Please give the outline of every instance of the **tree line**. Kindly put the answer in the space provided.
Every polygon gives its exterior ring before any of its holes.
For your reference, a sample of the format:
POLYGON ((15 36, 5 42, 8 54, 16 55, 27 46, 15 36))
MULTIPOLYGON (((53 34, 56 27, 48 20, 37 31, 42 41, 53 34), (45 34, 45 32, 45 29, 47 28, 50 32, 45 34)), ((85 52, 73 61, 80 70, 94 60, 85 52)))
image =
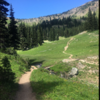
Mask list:
POLYGON ((85 30, 92 31, 98 29, 99 24, 98 22, 99 18, 97 18, 95 13, 94 11, 92 15, 92 13, 90 9, 89 8, 88 17, 80 17, 80 19, 74 19, 69 16, 70 17, 59 19, 53 19, 52 21, 50 17, 50 21, 47 20, 42 22, 41 24, 33 25, 32 26, 26 25, 25 25, 24 21, 22 24, 22 21, 19 25, 15 25, 18 23, 15 20, 12 5, 10 5, 10 22, 6 28, 6 24, 7 18, 6 20, 8 9, 4 6, 9 6, 9 2, 8 4, 5 0, 1 0, 0 3, 0 49, 1 51, 5 51, 6 48, 12 47, 15 49, 13 50, 19 49, 23 50, 30 49, 39 45, 42 45, 44 39, 45 40, 53 41, 55 40, 59 40, 59 36, 63 36, 67 38, 67 37, 75 35, 85 30))

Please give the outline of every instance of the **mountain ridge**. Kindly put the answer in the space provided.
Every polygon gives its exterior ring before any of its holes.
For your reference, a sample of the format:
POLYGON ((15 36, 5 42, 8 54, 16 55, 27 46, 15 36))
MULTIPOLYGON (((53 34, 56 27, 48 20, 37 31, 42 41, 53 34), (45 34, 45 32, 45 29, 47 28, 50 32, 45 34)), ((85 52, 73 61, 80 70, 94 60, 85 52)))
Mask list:
POLYGON ((31 25, 34 23, 36 24, 41 23, 42 23, 42 22, 47 20, 48 21, 55 19, 62 19, 63 17, 66 18, 70 16, 71 17, 78 18, 84 16, 86 16, 88 12, 89 8, 90 8, 93 13, 94 11, 98 13, 99 9, 98 11, 99 7, 99 1, 97 0, 93 0, 91 1, 90 1, 78 7, 70 9, 70 10, 57 14, 54 14, 41 17, 36 18, 22 19, 16 19, 16 21, 21 21, 27 23, 31 25))

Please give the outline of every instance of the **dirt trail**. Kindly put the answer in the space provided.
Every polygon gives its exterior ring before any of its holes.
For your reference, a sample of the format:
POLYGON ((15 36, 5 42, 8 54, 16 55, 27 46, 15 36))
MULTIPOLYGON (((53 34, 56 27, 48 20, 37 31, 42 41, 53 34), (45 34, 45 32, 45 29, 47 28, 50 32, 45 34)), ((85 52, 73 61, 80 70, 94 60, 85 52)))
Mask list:
MULTIPOLYGON (((70 40, 71 42, 74 38, 73 37, 68 41, 67 46, 65 46, 63 53, 67 54, 69 54, 64 52, 67 50, 70 43, 70 40)), ((68 58, 72 59, 72 56, 74 55, 70 54, 69 53, 70 57, 68 58)))
POLYGON ((29 71, 22 75, 22 76, 19 81, 19 89, 16 94, 15 99, 16 100, 36 100, 35 94, 33 92, 32 94, 32 89, 30 83, 30 79, 29 81, 30 77, 30 76, 33 70, 36 69, 38 69, 34 66, 31 66, 30 71, 29 71), (34 68, 35 69, 33 69, 33 68, 34 68))
POLYGON ((90 64, 100 65, 99 64, 98 62, 93 62, 95 61, 90 62, 86 60, 81 59, 78 61, 84 62, 90 64))
POLYGON ((68 47, 68 45, 71 43, 69 42, 73 40, 73 36, 68 42, 66 48, 65 46, 64 51, 66 51, 68 47))

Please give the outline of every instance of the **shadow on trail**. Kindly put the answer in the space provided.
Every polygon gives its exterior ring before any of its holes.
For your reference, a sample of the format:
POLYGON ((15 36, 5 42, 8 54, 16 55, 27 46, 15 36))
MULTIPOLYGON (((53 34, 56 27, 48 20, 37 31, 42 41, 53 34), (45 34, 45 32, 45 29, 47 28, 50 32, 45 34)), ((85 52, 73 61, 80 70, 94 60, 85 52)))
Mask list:
POLYGON ((33 81, 35 82, 31 81, 32 90, 36 95, 38 98, 39 99, 43 100, 41 99, 41 95, 42 97, 45 93, 49 93, 48 94, 54 91, 55 87, 62 84, 64 82, 62 81, 57 81, 51 82, 39 81, 37 82, 33 81))

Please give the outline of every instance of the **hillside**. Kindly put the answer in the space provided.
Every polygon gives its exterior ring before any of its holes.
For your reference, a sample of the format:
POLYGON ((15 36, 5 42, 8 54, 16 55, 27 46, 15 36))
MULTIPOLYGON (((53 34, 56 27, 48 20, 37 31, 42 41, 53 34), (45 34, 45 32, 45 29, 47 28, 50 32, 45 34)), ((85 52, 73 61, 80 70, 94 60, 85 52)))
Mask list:
POLYGON ((89 2, 88 2, 80 6, 67 11, 59 14, 55 14, 41 17, 37 18, 23 19, 19 20, 19 19, 16 20, 21 21, 22 21, 29 24, 37 23, 35 24, 43 22, 45 20, 46 21, 47 19, 49 22, 51 17, 51 20, 54 19, 62 19, 64 16, 66 18, 70 16, 75 18, 79 18, 83 16, 86 16, 88 12, 89 8, 90 8, 93 13, 95 11, 97 15, 98 18, 99 1, 98 0, 94 0, 89 2))
POLYGON ((58 100, 58 98, 65 100, 67 99, 72 100, 73 97, 76 100, 78 100, 80 97, 80 100, 84 99, 91 100, 97 100, 98 98, 98 81, 99 83, 98 76, 99 78, 98 69, 98 44, 98 32, 100 31, 96 30, 98 31, 89 32, 85 31, 73 36, 66 38, 62 37, 61 36, 59 41, 45 41, 45 42, 42 46, 32 49, 25 51, 23 51, 19 50, 18 53, 20 55, 24 58, 29 58, 31 65, 33 65, 38 66, 36 67, 40 69, 33 71, 30 79, 31 81, 31 85, 33 90, 36 94, 37 99, 40 100, 50 100, 50 99, 54 100, 58 100), (65 73, 67 71, 72 68, 73 67, 74 67, 78 68, 79 72, 79 74, 74 77, 67 79, 65 77, 61 78, 59 78, 59 72, 65 73), (47 70, 43 68, 48 68, 54 72, 50 75, 48 70, 47 70), (66 50, 64 52, 64 50, 66 46, 68 46, 66 50), (79 68, 79 67, 81 63, 82 68, 79 68), (41 68, 38 67, 39 65, 41 68), (53 74, 56 73, 58 74, 53 74))

